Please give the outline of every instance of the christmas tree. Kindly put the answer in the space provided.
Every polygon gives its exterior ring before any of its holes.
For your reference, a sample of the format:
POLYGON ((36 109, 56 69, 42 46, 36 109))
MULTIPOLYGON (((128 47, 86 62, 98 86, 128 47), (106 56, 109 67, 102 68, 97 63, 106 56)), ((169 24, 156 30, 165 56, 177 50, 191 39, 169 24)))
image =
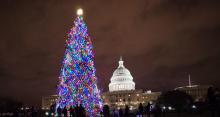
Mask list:
POLYGON ((75 19, 73 28, 70 31, 68 35, 68 39, 66 41, 66 49, 64 58, 63 62, 59 79, 58 92, 59 97, 57 101, 57 108, 59 107, 61 108, 73 106, 74 107, 80 104, 85 108, 86 112, 89 116, 97 116, 97 115, 100 111, 102 107, 102 101, 100 95, 100 93, 97 86, 97 78, 95 74, 96 70, 94 66, 94 55, 93 48, 90 36, 88 34, 87 27, 84 21, 83 22, 82 12, 83 14, 82 9, 77 10, 78 17, 75 19))

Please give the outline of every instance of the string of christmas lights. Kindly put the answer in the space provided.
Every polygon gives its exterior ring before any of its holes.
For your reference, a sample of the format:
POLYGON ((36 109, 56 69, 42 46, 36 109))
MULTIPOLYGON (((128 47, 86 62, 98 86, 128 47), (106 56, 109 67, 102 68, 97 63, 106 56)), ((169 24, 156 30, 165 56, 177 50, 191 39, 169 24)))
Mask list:
POLYGON ((90 36, 88 34, 87 27, 84 21, 83 22, 83 18, 80 14, 80 16, 78 16, 74 22, 74 26, 70 31, 68 35, 68 38, 65 45, 66 47, 65 55, 62 64, 62 66, 59 78, 58 93, 59 97, 57 101, 57 108, 59 107, 61 108, 73 106, 74 107, 77 105, 82 104, 86 111, 89 116, 97 116, 97 115, 101 110, 103 104, 100 95, 100 91, 98 90, 97 83, 97 79, 95 74, 96 70, 94 66, 94 55, 93 48, 90 36))

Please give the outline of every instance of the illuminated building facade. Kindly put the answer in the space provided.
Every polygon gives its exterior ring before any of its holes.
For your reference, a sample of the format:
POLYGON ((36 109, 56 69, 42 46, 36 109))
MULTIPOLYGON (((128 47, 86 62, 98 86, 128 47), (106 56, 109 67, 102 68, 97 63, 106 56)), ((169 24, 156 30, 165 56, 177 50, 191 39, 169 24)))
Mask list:
POLYGON ((49 110, 51 106, 51 105, 55 104, 57 99, 58 99, 58 95, 49 95, 51 96, 46 96, 42 97, 42 109, 45 110, 49 110))
POLYGON ((133 78, 130 72, 124 65, 124 62, 121 57, 120 59, 118 68, 114 71, 110 81, 109 88, 109 92, 106 92, 102 94, 102 99, 103 97, 104 104, 109 105, 111 109, 116 108, 114 109, 124 108, 126 104, 127 105, 129 106, 131 110, 134 109, 136 109, 141 102, 144 105, 148 103, 149 102, 154 102, 159 97, 161 93, 159 92, 155 92, 139 90, 135 90, 135 84, 133 80, 133 78))
POLYGON ((122 59, 122 56, 119 61, 119 65, 117 69, 114 72, 112 78, 111 76, 111 81, 109 85, 109 90, 110 92, 117 91, 131 90, 135 90, 135 83, 133 82, 133 78, 128 69, 126 68, 125 67, 123 64, 124 63, 122 59))

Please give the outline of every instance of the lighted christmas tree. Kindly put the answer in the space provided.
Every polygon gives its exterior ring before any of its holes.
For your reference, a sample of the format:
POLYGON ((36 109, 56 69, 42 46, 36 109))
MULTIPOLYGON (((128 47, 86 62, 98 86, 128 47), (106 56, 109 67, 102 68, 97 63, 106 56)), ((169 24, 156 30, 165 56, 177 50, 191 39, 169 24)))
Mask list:
POLYGON ((74 107, 77 105, 82 104, 86 111, 89 116, 96 116, 100 111, 102 107, 102 101, 100 95, 100 93, 97 86, 97 78, 95 74, 96 70, 94 66, 94 55, 93 48, 90 36, 88 34, 87 27, 84 21, 83 20, 82 13, 83 13, 82 9, 77 10, 78 17, 75 19, 73 28, 70 31, 68 35, 68 39, 66 41, 66 49, 64 58, 63 62, 59 79, 58 92, 59 97, 57 101, 57 108, 59 107, 61 108, 73 106, 74 107))

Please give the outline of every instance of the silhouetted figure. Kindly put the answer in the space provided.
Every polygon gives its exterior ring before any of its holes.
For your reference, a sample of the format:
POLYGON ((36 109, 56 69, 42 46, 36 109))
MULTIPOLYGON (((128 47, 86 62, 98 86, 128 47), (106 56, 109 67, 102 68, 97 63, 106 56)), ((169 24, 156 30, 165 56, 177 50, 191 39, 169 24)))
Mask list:
POLYGON ((103 107, 103 111, 104 117, 110 117, 110 113, 109 106, 108 105, 104 105, 103 107))
POLYGON ((75 110, 75 116, 78 117, 79 117, 79 107, 77 103, 76 106, 74 110, 75 110))
POLYGON ((159 105, 155 105, 155 110, 154 117, 161 117, 161 109, 159 105))
POLYGON ((149 102, 146 107, 146 111, 147 117, 150 117, 151 111, 150 113, 151 104, 149 102))
POLYGON ((82 105, 81 103, 78 110, 79 112, 79 117, 85 117, 85 110, 83 106, 82 105))
POLYGON ((119 112, 119 117, 123 117, 123 111, 120 107, 119 112))
POLYGON ((216 99, 217 109, 216 108, 217 112, 217 117, 220 117, 220 92, 218 88, 216 88, 215 91, 215 95, 216 99))
POLYGON ((104 117, 103 111, 100 111, 100 117, 104 117))
POLYGON ((56 108, 56 103, 55 103, 51 105, 50 108, 49 114, 51 115, 53 113, 54 115, 56 108))
POLYGON ((113 117, 117 117, 116 111, 113 107, 112 114, 113 112, 113 117))
POLYGON ((138 108, 139 114, 140 115, 144 116, 143 115, 143 107, 142 103, 140 103, 138 108))
POLYGON ((215 117, 216 104, 215 91, 213 88, 214 87, 209 87, 208 90, 207 95, 209 106, 209 108, 211 112, 211 117, 215 117))
POLYGON ((13 110, 15 111, 13 112, 15 117, 18 117, 19 115, 19 108, 15 109, 17 110, 13 110))
POLYGON ((63 117, 67 117, 67 110, 65 106, 62 111, 62 114, 65 116, 63 117))
POLYGON ((57 109, 58 117, 61 117, 62 115, 62 110, 59 106, 57 109))
POLYGON ((31 116, 33 117, 37 117, 37 111, 35 107, 33 105, 31 108, 31 116))
POLYGON ((71 106, 69 110, 70 111, 70 115, 71 117, 75 117, 75 111, 73 107, 71 106))
POLYGON ((125 107, 125 117, 128 117, 130 112, 129 113, 129 108, 127 104, 125 107))

